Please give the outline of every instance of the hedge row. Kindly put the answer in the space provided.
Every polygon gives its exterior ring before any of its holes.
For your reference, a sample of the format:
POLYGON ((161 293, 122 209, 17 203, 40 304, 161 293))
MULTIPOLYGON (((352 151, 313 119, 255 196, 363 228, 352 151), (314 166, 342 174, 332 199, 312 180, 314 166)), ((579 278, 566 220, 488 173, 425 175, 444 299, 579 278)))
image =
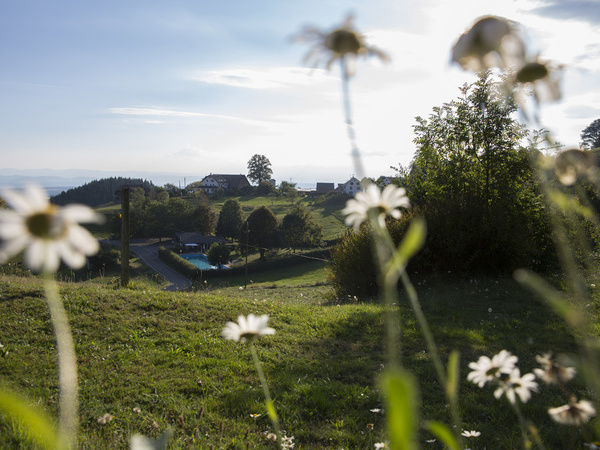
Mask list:
POLYGON ((158 252, 159 259, 182 275, 193 280, 201 279, 201 271, 192 263, 182 258, 172 251, 167 249, 159 245, 158 252))

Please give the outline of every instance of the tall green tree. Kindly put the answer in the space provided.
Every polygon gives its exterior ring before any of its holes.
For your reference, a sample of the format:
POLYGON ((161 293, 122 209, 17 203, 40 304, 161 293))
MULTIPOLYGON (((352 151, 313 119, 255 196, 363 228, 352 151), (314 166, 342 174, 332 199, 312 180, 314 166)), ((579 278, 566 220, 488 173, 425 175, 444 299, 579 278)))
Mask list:
POLYGON ((216 229, 217 233, 227 238, 236 238, 238 237, 243 223, 241 205, 236 199, 228 199, 224 203, 218 218, 216 229))
POLYGON ((429 232, 427 251, 431 252, 433 264, 451 270, 455 268, 470 269, 510 270, 523 265, 530 265, 532 260, 539 260, 549 246, 548 226, 530 161, 536 151, 522 145, 527 132, 513 117, 516 108, 514 103, 502 93, 488 72, 482 72, 476 82, 462 87, 460 97, 433 110, 428 119, 417 117, 415 128, 417 150, 409 174, 405 179, 411 203, 426 216, 429 232))
POLYGON ((292 212, 284 216, 281 227, 286 244, 290 246, 294 251, 298 248, 318 245, 322 238, 322 226, 316 223, 309 210, 301 204, 297 204, 294 208, 292 212))
POLYGON ((256 154, 251 157, 247 164, 248 170, 248 177, 252 182, 259 184, 262 182, 271 180, 272 173, 271 164, 269 160, 266 156, 256 154))
POLYGON ((581 138, 582 139, 581 144, 582 147, 589 150, 600 147, 600 119, 596 119, 582 131, 581 138))
POLYGON ((199 203, 193 211, 193 215, 195 223, 194 229, 200 232, 205 235, 209 235, 214 233, 217 221, 217 217, 215 213, 210 206, 204 203, 199 203))
POLYGON ((240 244, 243 245, 247 242, 250 247, 249 251, 258 248, 261 260, 265 259, 265 250, 279 247, 279 237, 278 230, 279 224, 277 218, 271 210, 265 206, 261 206, 253 211, 243 225, 241 230, 240 239, 240 244))

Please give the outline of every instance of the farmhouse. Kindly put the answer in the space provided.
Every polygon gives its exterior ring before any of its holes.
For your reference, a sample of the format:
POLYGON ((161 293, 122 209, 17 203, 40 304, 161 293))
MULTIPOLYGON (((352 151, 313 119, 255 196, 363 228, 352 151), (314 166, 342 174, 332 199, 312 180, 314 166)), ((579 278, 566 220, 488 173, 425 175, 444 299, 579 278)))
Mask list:
POLYGON ((362 188, 360 182, 356 177, 352 176, 347 182, 339 184, 337 189, 345 193, 350 195, 354 195, 362 190, 362 188))
POLYGON ((211 194, 215 193, 219 189, 221 188, 226 191, 235 191, 245 187, 249 187, 250 184, 245 175, 225 174, 209 174, 202 180, 200 185, 202 189, 204 189, 206 193, 211 194))

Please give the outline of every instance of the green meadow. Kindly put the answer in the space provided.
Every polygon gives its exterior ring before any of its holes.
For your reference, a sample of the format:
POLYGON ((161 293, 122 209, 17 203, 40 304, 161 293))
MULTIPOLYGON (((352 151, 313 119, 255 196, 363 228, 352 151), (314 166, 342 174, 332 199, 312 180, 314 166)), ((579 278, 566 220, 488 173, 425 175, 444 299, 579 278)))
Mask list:
MULTIPOLYGON (((385 366, 384 309, 376 299, 335 298, 326 284, 325 262, 310 262, 291 268, 254 275, 246 290, 232 283, 222 287, 214 280, 195 292, 168 293, 160 290, 164 284, 138 263, 134 263, 134 277, 128 288, 120 288, 116 276, 82 282, 60 282, 60 289, 71 323, 79 364, 81 448, 126 448, 131 434, 140 433, 156 438, 168 429, 174 430, 170 448, 221 448, 226 449, 275 448, 266 436, 272 429, 265 410, 262 391, 246 345, 224 340, 219 334, 226 323, 241 314, 268 314, 276 334, 259 339, 257 349, 286 436, 294 436, 295 448, 366 449, 385 440, 383 401, 378 378, 385 366), (109 413, 113 420, 102 425, 97 419, 109 413)), ((518 356, 522 374, 536 366, 535 356, 546 352, 567 353, 576 351, 574 340, 561 322, 510 278, 458 278, 450 274, 426 277, 412 276, 444 361, 452 350, 461 351, 460 404, 464 429, 482 431, 477 441, 467 443, 473 448, 519 449, 522 442, 515 415, 506 399, 496 400, 490 387, 482 389, 466 381, 469 362, 506 348, 518 356)), ((0 341, 8 352, 0 361, 1 383, 29 399, 30 404, 56 418, 58 394, 56 348, 40 280, 35 277, 4 274, 0 279, 0 310, 4 326, 0 328, 0 341)), ((420 386, 420 419, 448 421, 447 405, 410 305, 403 296, 394 313, 401 317, 402 335, 397 345, 404 367, 414 375, 420 386)), ((540 392, 522 408, 525 415, 535 423, 549 448, 566 448, 572 437, 550 421, 546 408, 566 403, 559 389, 540 386, 540 392)), ((27 433, 6 415, 0 427, 4 448, 29 448, 27 433)), ((421 430, 419 438, 423 448, 442 448, 427 431, 421 430)), ((584 391, 583 385, 574 384, 575 391, 584 391)))

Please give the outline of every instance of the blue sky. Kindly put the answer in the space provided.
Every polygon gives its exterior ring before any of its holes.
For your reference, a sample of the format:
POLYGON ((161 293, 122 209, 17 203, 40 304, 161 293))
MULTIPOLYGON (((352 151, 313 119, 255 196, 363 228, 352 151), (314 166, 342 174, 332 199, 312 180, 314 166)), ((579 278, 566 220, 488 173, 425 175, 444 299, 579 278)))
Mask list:
POLYGON ((273 164, 274 178, 308 184, 320 181, 343 182, 354 173, 343 123, 338 72, 306 69, 301 61, 308 48, 289 39, 307 24, 327 30, 342 22, 348 12, 354 13, 356 26, 367 36, 369 43, 389 52, 393 59, 390 65, 361 60, 352 88, 357 136, 369 176, 392 175, 389 165, 408 164, 414 153, 412 127, 415 115, 427 116, 433 107, 457 97, 459 85, 473 80, 473 75, 449 65, 449 52, 456 38, 482 14, 497 14, 523 23, 532 44, 544 57, 566 64, 563 80, 564 100, 542 108, 542 121, 565 146, 578 145, 580 131, 600 115, 600 4, 596 1, 554 0, 503 0, 491 3, 478 0, 424 0, 417 2, 377 0, 353 1, 239 1, 104 1, 100 2, 20 0, 0 2, 0 168, 31 169, 90 169, 111 172, 136 171, 172 173, 193 181, 211 173, 246 173, 246 163, 254 153, 265 154, 273 164))

